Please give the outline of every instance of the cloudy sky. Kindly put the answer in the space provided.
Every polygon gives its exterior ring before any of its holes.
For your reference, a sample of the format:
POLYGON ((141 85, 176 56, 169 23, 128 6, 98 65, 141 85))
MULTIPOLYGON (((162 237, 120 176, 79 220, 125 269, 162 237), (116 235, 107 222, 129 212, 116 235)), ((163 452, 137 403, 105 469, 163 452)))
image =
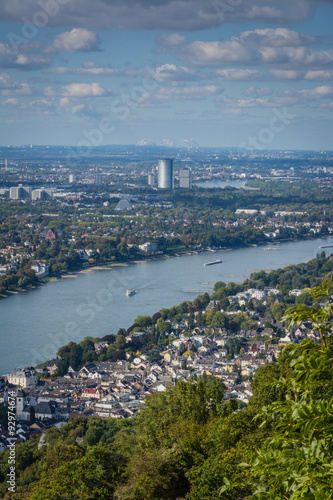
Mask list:
POLYGON ((70 145, 80 147, 103 144, 162 144, 178 146, 195 143, 201 146, 210 146, 279 149, 333 149, 332 135, 333 97, 333 37, 332 30, 333 0, 0 0, 0 139, 0 144, 70 145))

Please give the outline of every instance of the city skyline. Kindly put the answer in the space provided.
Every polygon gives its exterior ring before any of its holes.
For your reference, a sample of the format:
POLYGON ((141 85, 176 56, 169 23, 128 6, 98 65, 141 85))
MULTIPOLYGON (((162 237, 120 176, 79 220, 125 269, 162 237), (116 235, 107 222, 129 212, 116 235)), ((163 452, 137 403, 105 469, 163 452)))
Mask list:
POLYGON ((246 149, 298 149, 331 150, 333 56, 331 23, 333 5, 328 1, 299 0, 293 3, 282 0, 267 1, 215 0, 211 2, 174 0, 134 2, 75 0, 19 0, 15 3, 4 0, 0 7, 0 66, 1 146, 26 144, 45 145, 69 145, 79 148, 111 144, 123 144, 208 147, 242 147, 246 149))

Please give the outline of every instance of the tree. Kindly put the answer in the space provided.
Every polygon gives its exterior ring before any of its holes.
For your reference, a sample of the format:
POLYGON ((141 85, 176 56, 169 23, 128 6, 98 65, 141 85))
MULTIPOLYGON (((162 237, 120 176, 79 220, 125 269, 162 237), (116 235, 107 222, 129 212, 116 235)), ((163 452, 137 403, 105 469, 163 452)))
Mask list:
POLYGON ((314 330, 318 330, 324 347, 327 347, 326 340, 326 335, 332 333, 332 327, 333 305, 332 301, 333 289, 333 278, 327 279, 325 278, 320 286, 315 287, 311 289, 307 288, 303 290, 304 294, 312 296, 312 302, 316 303, 311 306, 304 304, 299 305, 292 308, 287 312, 283 319, 289 320, 290 327, 300 323, 305 320, 312 322, 314 330))
POLYGON ((156 324, 158 332, 163 335, 166 333, 169 333, 171 329, 171 326, 169 322, 164 321, 160 318, 157 322, 156 324))
POLYGON ((223 328, 228 326, 228 316, 219 311, 217 311, 213 317, 210 323, 210 326, 214 328, 223 328))
POLYGON ((74 369, 77 369, 81 363, 82 356, 83 352, 82 348, 80 345, 74 344, 71 348, 71 353, 69 363, 74 369))
MULTIPOLYGON (((321 286, 306 290, 311 296, 313 301, 319 301, 320 305, 307 306, 303 305, 296 306, 287 312, 284 318, 292 325, 305 320, 312 322, 313 327, 319 331, 322 342, 321 346, 310 341, 304 341, 298 346, 290 346, 288 352, 291 367, 293 371, 293 377, 282 377, 277 381, 271 382, 270 386, 274 392, 278 391, 282 397, 274 399, 268 406, 264 406, 257 417, 265 426, 273 429, 261 448, 256 450, 248 467, 248 474, 254 487, 253 495, 249 498, 257 499, 324 500, 331 498, 333 489, 333 433, 332 429, 333 415, 333 351, 330 347, 333 343, 328 334, 332 335, 332 317, 333 313, 332 294, 333 290, 332 279, 325 279, 321 286)), ((221 489, 221 493, 228 491, 230 485, 226 483, 221 489)))
POLYGON ((138 316, 135 321, 135 322, 140 328, 144 328, 148 327, 152 325, 152 319, 150 316, 146 315, 141 315, 143 316, 138 316))
POLYGON ((69 366, 69 360, 62 359, 58 362, 56 375, 62 377, 67 374, 69 366))
POLYGON ((152 318, 151 316, 152 322, 153 324, 157 324, 155 323, 159 320, 158 319, 162 318, 162 316, 160 312, 156 312, 158 313, 153 314, 152 318))
POLYGON ((113 345, 111 346, 114 346, 116 350, 120 350, 124 349, 126 342, 126 338, 124 335, 120 334, 118 335, 117 335, 116 339, 113 345))
POLYGON ((90 448, 85 456, 63 463, 54 470, 45 473, 34 489, 33 494, 29 497, 33 500, 61 500, 68 497, 72 500, 80 500, 84 498, 92 500, 105 500, 112 498, 112 494, 114 490, 113 480, 117 477, 117 472, 122 463, 122 460, 117 453, 106 446, 98 446, 90 448))
POLYGON ((147 354, 149 363, 151 363, 160 362, 162 358, 161 359, 160 351, 157 349, 151 349, 147 354))
POLYGON ((333 489, 333 442, 332 425, 333 403, 332 393, 333 387, 332 381, 333 373, 333 352, 323 347, 318 348, 310 341, 306 341, 292 352, 295 358, 292 364, 294 368, 296 377, 289 379, 280 379, 276 386, 282 386, 283 391, 288 391, 289 397, 283 401, 276 401, 264 409, 259 417, 269 425, 274 425, 276 430, 266 441, 263 447, 256 454, 250 473, 259 482, 252 498, 281 498, 319 500, 325 500, 329 498, 333 489))

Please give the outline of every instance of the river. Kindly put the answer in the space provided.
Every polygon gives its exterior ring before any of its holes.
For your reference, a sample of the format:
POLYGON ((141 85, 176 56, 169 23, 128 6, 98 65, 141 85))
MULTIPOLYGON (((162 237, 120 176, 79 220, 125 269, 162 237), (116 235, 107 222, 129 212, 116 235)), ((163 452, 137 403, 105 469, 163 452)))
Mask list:
MULTIPOLYGON (((276 246, 277 251, 264 251, 262 247, 253 247, 210 253, 202 253, 133 264, 128 266, 78 273, 77 278, 68 277, 56 282, 51 282, 42 287, 0 301, 0 374, 6 374, 14 368, 37 364, 54 356, 58 348, 72 340, 77 342, 88 336, 102 337, 107 334, 116 334, 120 327, 128 328, 137 316, 143 314, 151 315, 163 307, 170 307, 186 300, 193 300, 198 293, 188 293, 211 290, 213 286, 202 284, 219 281, 233 281, 240 282, 253 271, 262 269, 269 270, 306 261, 315 257, 320 250, 319 245, 333 245, 333 237, 321 239, 282 243, 276 246), (133 297, 125 297, 126 288, 133 288, 138 291, 133 297), (222 264, 205 267, 203 263, 222 259, 222 264)), ((326 253, 333 253, 333 248, 326 248, 326 253)))

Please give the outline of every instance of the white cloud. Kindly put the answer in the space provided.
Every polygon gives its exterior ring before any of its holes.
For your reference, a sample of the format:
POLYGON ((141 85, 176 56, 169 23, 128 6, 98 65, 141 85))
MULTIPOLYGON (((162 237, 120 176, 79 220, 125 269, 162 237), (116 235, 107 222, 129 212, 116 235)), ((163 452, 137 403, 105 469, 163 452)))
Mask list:
POLYGON ((249 81, 260 80, 264 79, 264 74, 259 71, 250 69, 225 68, 227 69, 222 69, 216 70, 215 74, 220 80, 229 81, 249 81))
POLYGON ((39 99, 41 100, 37 100, 26 103, 21 103, 20 108, 29 112, 33 112, 34 114, 51 115, 55 114, 56 111, 54 107, 54 103, 44 99, 39 99))
MULTIPOLYGON (((158 29, 181 30, 201 30, 219 26, 226 22, 242 22, 247 21, 273 23, 281 26, 297 20, 303 20, 313 15, 316 7, 321 3, 330 4, 321 0, 275 0, 272 6, 272 0, 246 0, 235 2, 228 0, 215 0, 207 2, 207 0, 165 0, 157 2, 156 0, 93 0, 70 0, 57 4, 58 12, 54 15, 50 15, 47 20, 49 26, 72 26, 77 28, 88 27, 92 29, 158 29)), ((4 21, 22 23, 22 18, 26 17, 32 21, 38 12, 44 13, 41 7, 42 2, 38 3, 34 0, 2 0, 0 6, 0 18, 4 21)))
POLYGON ((178 54, 181 58, 186 60, 191 64, 197 66, 218 66, 225 63, 243 63, 247 61, 253 61, 258 60, 258 52, 246 45, 242 45, 238 39, 232 38, 231 40, 223 41, 213 41, 209 42, 199 41, 195 41, 184 47, 179 50, 178 54))
POLYGON ((295 46, 314 44, 318 41, 317 37, 304 35, 286 28, 267 29, 257 29, 255 30, 242 32, 239 37, 241 43, 251 44, 274 47, 295 46))
POLYGON ((31 115, 31 114, 36 115, 36 114, 43 115, 53 115, 57 112, 54 106, 54 103, 48 100, 44 99, 40 99, 26 102, 26 101, 21 102, 15 98, 8 98, 7 100, 2 102, 1 105, 3 106, 16 108, 14 112, 19 112, 20 114, 31 115))
POLYGON ((298 91, 299 95, 304 97, 307 99, 312 99, 329 98, 333 98, 333 86, 320 86, 313 89, 309 89, 298 91))
POLYGON ((46 70, 46 72, 56 74, 78 74, 82 75, 105 76, 116 75, 120 72, 107 66, 99 66, 95 63, 91 61, 86 61, 82 63, 82 68, 76 68, 66 67, 62 66, 46 70))
POLYGON ((101 87, 99 83, 95 82, 90 84, 86 83, 73 83, 61 87, 61 95, 67 97, 80 97, 78 98, 87 97, 96 97, 105 96, 109 92, 101 87))
POLYGON ((319 99, 333 99, 333 86, 320 86, 312 89, 304 89, 296 91, 279 91, 274 94, 264 97, 256 96, 246 99, 225 98, 218 101, 218 103, 225 107, 234 109, 253 108, 269 108, 290 106, 297 105, 306 105, 315 102, 317 103, 319 99))
POLYGON ((0 88, 3 89, 16 88, 20 86, 19 82, 16 81, 12 79, 8 73, 4 72, 0 74, 0 88))
POLYGON ((68 102, 64 99, 75 98, 98 97, 113 95, 112 91, 102 88, 99 83, 95 82, 90 84, 88 83, 78 83, 74 82, 67 85, 63 85, 60 89, 50 86, 46 87, 44 90, 45 96, 51 97, 62 96, 61 102, 64 103, 68 102))
POLYGON ((163 64, 155 68, 155 73, 157 81, 161 82, 164 81, 170 81, 172 82, 188 80, 196 80, 200 77, 192 70, 188 68, 184 67, 180 67, 173 64, 163 64))
POLYGON ((75 114, 83 110, 85 107, 82 103, 81 105, 77 105, 73 106, 72 111, 73 114, 75 114))
POLYGON ((8 99, 2 102, 1 105, 4 106, 16 106, 20 103, 19 102, 16 98, 8 98, 8 99))
POLYGON ((182 44, 186 42, 187 41, 186 37, 177 33, 173 33, 169 35, 163 34, 156 38, 156 42, 160 45, 173 46, 177 46, 182 44))
POLYGON ((150 102, 163 102, 179 100, 199 100, 204 99, 210 96, 221 94, 224 90, 220 87, 215 85, 207 85, 203 86, 197 86, 185 87, 181 86, 167 87, 161 87, 156 91, 152 93, 146 93, 141 104, 141 105, 145 105, 150 102))
POLYGON ((301 78, 305 71, 317 71, 330 70, 333 66, 333 50, 325 48, 324 50, 308 48, 309 44, 319 44, 319 39, 298 33, 285 28, 276 29, 259 29, 243 32, 236 37, 232 37, 228 40, 212 41, 196 41, 168 49, 180 59, 195 67, 219 67, 216 73, 220 79, 231 80, 248 80, 261 78, 259 71, 249 68, 254 66, 269 69, 273 78, 289 80, 301 78), (231 62, 233 66, 243 66, 237 74, 237 69, 228 67, 231 62))
POLYGON ((5 68, 11 68, 23 70, 37 70, 46 67, 51 63, 50 58, 44 55, 41 50, 39 43, 28 43, 21 46, 19 51, 14 50, 12 46, 8 44, 0 43, 0 67, 5 68))
POLYGON ((260 88, 250 87, 243 93, 247 96, 252 97, 262 97, 272 95, 273 93, 272 89, 267 87, 264 88, 260 88))
POLYGON ((52 45, 53 49, 61 51, 73 51, 86 52, 95 51, 99 50, 99 41, 97 36, 95 33, 84 28, 74 28, 68 32, 64 32, 56 36, 54 40, 52 45))
POLYGON ((271 69, 270 72, 274 78, 278 79, 279 80, 295 80, 300 79, 304 76, 304 71, 300 70, 292 70, 294 69, 287 70, 275 69, 271 69))
POLYGON ((310 70, 305 73, 304 78, 304 79, 314 81, 326 81, 333 80, 333 70, 310 70))
POLYGON ((2 90, 2 94, 5 95, 24 95, 26 96, 31 95, 36 93, 36 89, 33 89, 30 85, 26 83, 22 83, 16 88, 11 88, 2 90))

